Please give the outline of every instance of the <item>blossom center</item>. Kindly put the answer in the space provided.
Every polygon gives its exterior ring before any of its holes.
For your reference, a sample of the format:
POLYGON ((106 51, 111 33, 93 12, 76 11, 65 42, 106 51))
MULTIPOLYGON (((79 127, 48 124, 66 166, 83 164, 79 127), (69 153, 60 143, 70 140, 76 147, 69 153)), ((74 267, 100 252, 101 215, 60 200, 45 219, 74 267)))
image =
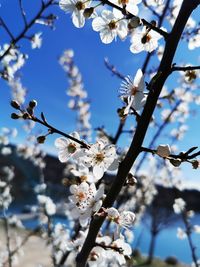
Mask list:
POLYGON ((76 195, 79 201, 84 201, 86 197, 86 194, 83 192, 78 192, 77 195, 76 195))
POLYGON ((76 6, 76 7, 79 11, 85 9, 85 4, 83 2, 79 1, 78 1, 75 6, 76 6))
POLYGON ((148 43, 151 39, 151 38, 150 34, 147 33, 142 37, 141 41, 143 44, 148 43))
POLYGON ((87 181, 87 175, 81 175, 80 178, 81 182, 87 181))
POLYGON ((194 71, 187 71, 185 75, 188 79, 189 82, 196 79, 197 77, 196 72, 194 71))
POLYGON ((134 86, 131 88, 131 92, 130 92, 132 96, 135 96, 138 91, 138 87, 134 86))
POLYGON ((113 30, 117 28, 117 25, 116 21, 112 20, 111 20, 108 25, 110 30, 113 30))
POLYGON ((71 154, 73 154, 76 150, 77 149, 75 144, 71 143, 70 142, 67 148, 68 152, 71 154))
POLYGON ((100 163, 101 162, 104 160, 104 154, 103 153, 99 153, 95 155, 95 160, 100 163))
POLYGON ((125 5, 129 3, 129 0, 118 0, 118 4, 120 4, 125 5))

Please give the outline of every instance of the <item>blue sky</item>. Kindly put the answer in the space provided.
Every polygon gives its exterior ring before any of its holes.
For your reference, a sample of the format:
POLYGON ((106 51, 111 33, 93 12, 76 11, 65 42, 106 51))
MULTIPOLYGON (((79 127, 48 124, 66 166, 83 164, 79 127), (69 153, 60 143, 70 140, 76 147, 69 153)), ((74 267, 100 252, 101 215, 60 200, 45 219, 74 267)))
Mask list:
MULTIPOLYGON (((22 51, 29 54, 29 58, 25 66, 21 71, 23 84, 28 90, 28 100, 35 99, 38 101, 38 115, 42 110, 46 115, 48 121, 60 129, 69 133, 75 129, 75 116, 67 107, 68 98, 65 92, 68 86, 65 74, 58 62, 58 58, 63 52, 66 49, 72 48, 75 53, 75 61, 79 68, 83 76, 83 80, 91 103, 92 116, 91 121, 94 128, 104 125, 113 134, 118 125, 117 108, 121 106, 121 102, 118 97, 118 89, 120 84, 120 80, 112 75, 105 67, 103 58, 108 57, 111 63, 115 65, 123 74, 127 74, 134 75, 138 68, 142 66, 145 53, 134 55, 129 50, 130 43, 128 39, 124 42, 120 41, 114 42, 109 45, 102 44, 98 34, 91 29, 91 22, 87 23, 83 29, 78 29, 73 26, 70 16, 65 14, 57 8, 55 8, 59 18, 56 24, 56 30, 53 31, 47 28, 36 25, 29 33, 32 34, 39 31, 43 31, 43 44, 41 49, 31 50, 29 41, 25 40, 20 43, 22 51)), ((17 141, 23 142, 26 135, 18 122, 10 119, 10 114, 13 110, 9 107, 10 93, 9 89, 4 81, 0 81, 1 99, 0 111, 1 117, 0 126, 15 127, 19 128, 19 135, 17 141)), ((0 14, 8 24, 13 33, 17 34, 23 26, 23 22, 19 15, 19 10, 17 7, 17 0, 1 0, 0 14)), ((180 144, 181 149, 187 149, 192 146, 199 146, 199 140, 198 134, 199 126, 199 110, 197 110, 198 115, 189 121, 189 130, 184 140, 180 144)), ((189 54, 185 52, 185 47, 183 44, 177 54, 177 62, 187 62, 188 56, 195 64, 199 64, 198 51, 189 54)), ((28 0, 25 7, 30 18, 38 8, 39 1, 32 1, 28 0)), ((193 171, 190 166, 186 166, 187 173, 198 177, 199 171, 193 171)), ((6 43, 6 36, 0 30, 0 44, 6 43)), ((51 138, 47 143, 48 150, 52 150, 53 141, 56 136, 51 138)), ((124 144, 128 137, 124 137, 121 143, 124 144)), ((159 63, 156 60, 152 63, 159 63)), ((133 122, 130 120, 129 125, 133 122)), ((169 83, 173 84, 173 80, 169 83)), ((147 139, 149 141, 150 135, 147 139)))

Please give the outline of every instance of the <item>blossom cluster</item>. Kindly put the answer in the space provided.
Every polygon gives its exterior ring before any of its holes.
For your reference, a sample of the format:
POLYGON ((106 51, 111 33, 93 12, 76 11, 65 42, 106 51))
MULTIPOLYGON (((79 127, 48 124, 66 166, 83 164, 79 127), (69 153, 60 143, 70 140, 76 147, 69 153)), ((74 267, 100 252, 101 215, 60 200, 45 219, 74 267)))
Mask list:
POLYGON ((66 92, 69 97, 70 97, 70 101, 68 103, 68 107, 73 110, 77 111, 77 129, 79 133, 84 139, 88 139, 88 141, 91 137, 91 131, 90 116, 91 118, 90 109, 90 104, 88 100, 87 99, 87 92, 84 88, 84 85, 82 80, 82 76, 77 66, 75 65, 74 60, 74 54, 73 50, 66 50, 61 57, 60 56, 59 62, 68 76, 69 83, 69 87, 66 92))

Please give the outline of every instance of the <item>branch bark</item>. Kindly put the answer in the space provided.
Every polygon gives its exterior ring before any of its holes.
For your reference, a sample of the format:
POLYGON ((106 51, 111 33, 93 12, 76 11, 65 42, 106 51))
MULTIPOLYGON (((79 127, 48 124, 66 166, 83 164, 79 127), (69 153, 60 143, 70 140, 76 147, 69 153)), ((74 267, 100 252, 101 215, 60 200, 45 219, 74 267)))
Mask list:
MULTIPOLYGON (((117 198, 120 191, 132 166, 134 163, 141 150, 141 147, 145 137, 152 115, 156 106, 157 101, 160 94, 163 86, 166 80, 171 73, 171 68, 173 59, 180 39, 188 19, 193 11, 200 3, 200 0, 196 1, 184 0, 177 18, 173 28, 171 32, 166 39, 166 44, 164 52, 163 57, 159 66, 157 75, 152 79, 149 85, 150 92, 149 93, 146 104, 143 111, 130 147, 125 158, 121 163, 119 167, 117 175, 103 203, 103 207, 106 208, 111 207, 117 198)), ((102 224, 103 224, 105 218, 96 216, 91 221, 88 234, 81 250, 76 259, 76 267, 85 267, 90 252, 95 245, 95 240, 102 224)))

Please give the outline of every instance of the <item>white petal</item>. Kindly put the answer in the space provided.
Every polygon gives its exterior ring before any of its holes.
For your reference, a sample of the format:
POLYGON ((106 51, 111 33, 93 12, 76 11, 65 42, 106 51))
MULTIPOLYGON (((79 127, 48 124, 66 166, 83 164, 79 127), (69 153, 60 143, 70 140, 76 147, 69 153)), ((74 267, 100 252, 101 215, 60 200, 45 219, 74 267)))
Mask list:
POLYGON ((101 14, 103 18, 104 18, 107 23, 111 22, 110 21, 115 19, 114 15, 111 11, 107 10, 103 10, 101 14))
POLYGON ((104 165, 102 164, 98 164, 100 165, 95 165, 93 168, 93 172, 94 176, 98 179, 102 178, 104 174, 104 165))
POLYGON ((101 17, 96 17, 92 22, 92 26, 93 30, 99 32, 97 31, 102 31, 106 26, 106 24, 103 18, 101 17))
POLYGON ((69 144, 69 140, 63 137, 58 138, 56 139, 54 145, 55 143, 55 146, 59 149, 63 149, 67 148, 68 144, 69 144))
POLYGON ((83 12, 82 11, 74 10, 74 12, 72 14, 72 19, 74 25, 76 26, 74 27, 81 28, 83 27, 85 23, 85 19, 83 15, 83 12))
POLYGON ((59 3, 60 8, 66 12, 66 13, 71 12, 73 12, 75 8, 75 4, 74 1, 66 0, 61 0, 59 3))
POLYGON ((71 154, 68 153, 66 149, 61 149, 63 150, 60 150, 58 154, 58 159, 61 160, 59 161, 63 163, 67 161, 68 161, 69 158, 71 154))
POLYGON ((117 169, 119 167, 119 163, 118 159, 115 159, 109 167, 108 169, 109 171, 113 171, 117 169))
POLYGON ((112 42, 115 37, 116 39, 116 31, 112 31, 108 29, 105 28, 104 30, 100 32, 100 37, 103 43, 108 44, 112 42))
POLYGON ((126 37, 128 33, 127 22, 123 20, 119 22, 118 23, 118 27, 117 31, 118 35, 122 41, 123 40, 126 38, 126 37))

